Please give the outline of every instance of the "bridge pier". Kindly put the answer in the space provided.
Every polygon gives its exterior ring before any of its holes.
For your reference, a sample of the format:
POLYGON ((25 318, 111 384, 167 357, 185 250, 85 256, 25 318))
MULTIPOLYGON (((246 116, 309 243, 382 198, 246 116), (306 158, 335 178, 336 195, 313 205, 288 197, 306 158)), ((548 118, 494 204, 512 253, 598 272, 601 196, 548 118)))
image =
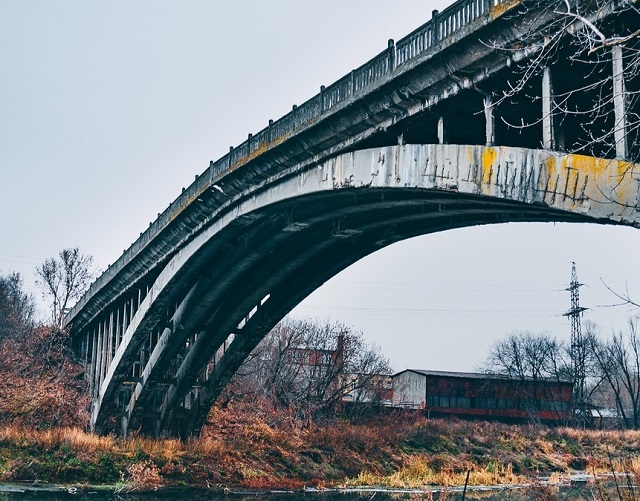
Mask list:
POLYGON ((614 133, 616 156, 623 159, 628 158, 627 137, 627 104, 623 52, 623 47, 620 45, 614 45, 611 50, 612 58, 613 88, 614 114, 615 112, 614 129, 614 133))
POLYGON ((542 145, 544 149, 550 150, 554 150, 556 147, 555 133, 556 129, 555 124, 555 116, 553 92, 551 73, 551 69, 547 66, 543 69, 542 88, 542 114, 543 134, 542 145))
POLYGON ((485 121, 486 146, 493 146, 495 143, 495 125, 493 104, 491 94, 486 94, 483 100, 485 121))

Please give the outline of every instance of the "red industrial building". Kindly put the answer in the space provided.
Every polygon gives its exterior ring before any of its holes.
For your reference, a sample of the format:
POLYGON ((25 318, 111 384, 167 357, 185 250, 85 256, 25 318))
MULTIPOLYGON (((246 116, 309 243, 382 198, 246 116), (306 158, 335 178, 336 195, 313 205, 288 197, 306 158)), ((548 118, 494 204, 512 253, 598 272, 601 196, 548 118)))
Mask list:
POLYGON ((465 418, 492 419, 509 422, 535 421, 549 423, 566 423, 572 419, 571 399, 572 395, 572 383, 554 380, 514 379, 503 376, 484 374, 407 369, 393 376, 393 407, 423 409, 428 416, 433 417, 455 416, 465 418))

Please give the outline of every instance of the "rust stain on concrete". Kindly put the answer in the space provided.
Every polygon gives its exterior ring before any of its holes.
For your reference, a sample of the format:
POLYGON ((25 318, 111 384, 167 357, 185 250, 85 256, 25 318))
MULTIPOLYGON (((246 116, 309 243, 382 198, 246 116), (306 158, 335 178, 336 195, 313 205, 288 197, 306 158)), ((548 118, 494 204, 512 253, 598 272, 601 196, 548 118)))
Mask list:
POLYGON ((523 2, 520 0, 511 0, 495 6, 491 7, 489 11, 489 16, 493 19, 497 18, 501 16, 506 12, 516 6, 523 2))

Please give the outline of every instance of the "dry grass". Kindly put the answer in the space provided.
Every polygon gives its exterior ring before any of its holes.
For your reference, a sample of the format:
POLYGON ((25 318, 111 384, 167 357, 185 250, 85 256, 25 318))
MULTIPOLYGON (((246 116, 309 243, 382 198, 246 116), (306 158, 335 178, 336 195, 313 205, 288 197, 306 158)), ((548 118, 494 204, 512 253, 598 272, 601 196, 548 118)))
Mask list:
POLYGON ((76 450, 83 451, 108 451, 114 449, 115 441, 113 437, 103 437, 87 433, 78 428, 59 428, 44 430, 34 430, 33 428, 21 426, 7 426, 0 428, 0 442, 5 442, 21 446, 34 445, 47 449, 67 445, 76 450))
POLYGON ((375 485, 398 488, 463 485, 469 471, 469 485, 495 485, 524 483, 541 475, 550 476, 552 484, 566 481, 568 473, 577 469, 599 473, 627 473, 636 477, 640 474, 640 432, 608 432, 511 426, 493 423, 427 420, 418 415, 390 415, 362 425, 339 421, 323 426, 270 426, 264 419, 221 412, 201 439, 185 442, 134 437, 129 440, 94 436, 76 428, 59 428, 44 430, 15 426, 0 427, 0 481, 23 481, 37 479, 42 481, 87 483, 124 481, 130 489, 141 490, 186 483, 208 487, 235 486, 250 488, 295 488, 304 485, 330 486, 345 482, 351 486, 375 485))
POLYGON ((354 479, 346 482, 344 486, 379 486, 387 488, 416 489, 432 486, 443 486, 447 487, 464 485, 467 481, 468 472, 468 485, 475 486, 483 485, 487 486, 525 483, 531 480, 524 476, 514 474, 511 464, 505 466, 492 464, 486 467, 481 467, 468 463, 453 465, 448 468, 435 470, 430 465, 431 457, 422 455, 412 455, 406 457, 405 461, 399 470, 390 475, 383 476, 362 472, 354 479))

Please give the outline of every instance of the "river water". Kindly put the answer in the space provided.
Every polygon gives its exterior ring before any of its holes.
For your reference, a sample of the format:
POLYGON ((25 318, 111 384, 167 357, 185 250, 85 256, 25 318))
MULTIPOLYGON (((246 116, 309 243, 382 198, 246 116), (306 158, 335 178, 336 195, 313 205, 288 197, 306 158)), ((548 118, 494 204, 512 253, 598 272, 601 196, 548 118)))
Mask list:
MULTIPOLYGON (((557 487, 534 487, 507 489, 472 489, 463 494, 462 489, 455 489, 440 491, 392 491, 370 490, 335 491, 275 492, 247 492, 239 491, 217 492, 190 489, 168 490, 148 493, 101 491, 58 490, 53 492, 43 488, 19 486, 0 486, 0 501, 14 501, 35 499, 45 501, 91 501, 116 500, 165 501, 174 499, 182 501, 339 501, 400 501, 404 500, 457 501, 465 498, 471 500, 495 501, 574 500, 620 499, 618 488, 612 482, 606 487, 580 484, 557 487)), ((622 493, 622 497, 636 499, 627 491, 622 493)))

